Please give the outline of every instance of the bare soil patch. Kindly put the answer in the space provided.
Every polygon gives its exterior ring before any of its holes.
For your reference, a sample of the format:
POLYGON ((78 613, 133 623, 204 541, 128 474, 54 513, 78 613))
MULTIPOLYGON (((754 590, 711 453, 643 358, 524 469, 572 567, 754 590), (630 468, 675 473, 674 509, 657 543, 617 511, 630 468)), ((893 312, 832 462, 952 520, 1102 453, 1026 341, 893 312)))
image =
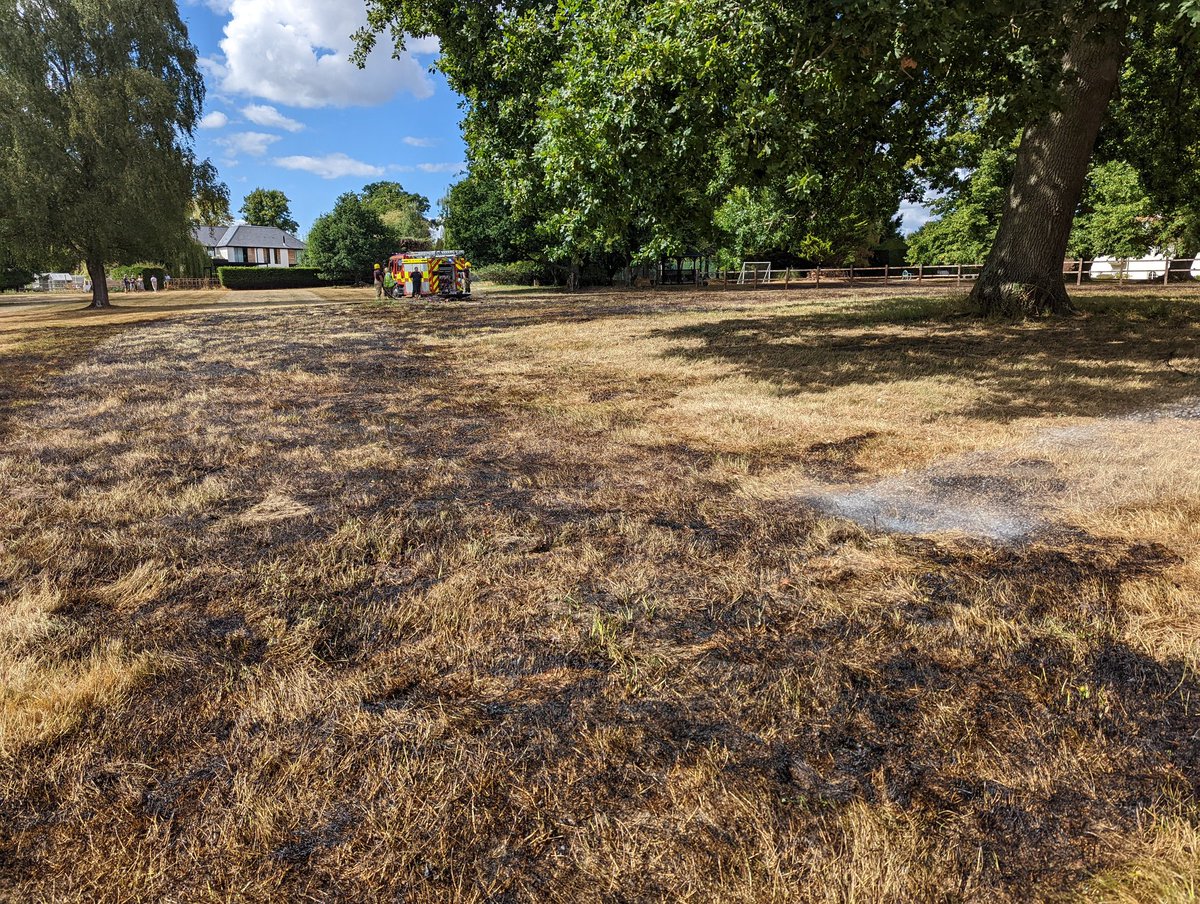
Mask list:
MULTIPOLYGON (((1038 442, 1052 430, 1164 429, 1126 416, 1191 404, 1197 385, 1177 353, 1200 339, 1200 306, 1192 295, 1086 299, 1084 319, 1018 326, 978 322, 950 299, 695 293, 500 296, 470 305, 362 305, 333 289, 316 302, 182 314, 94 333, 89 326, 7 332, 0 447, 0 896, 34 900, 890 901, 1183 900, 1195 884, 1199 819, 1200 484, 1180 480, 1194 420, 1172 419, 1173 462, 1149 456, 1150 436, 1124 457, 1038 442), (881 531, 796 501, 797 486, 865 489, 972 455, 989 455, 1035 482, 1138 471, 1110 494, 1062 492, 1054 528, 1004 545, 957 533, 881 531)), ((943 493, 1027 491, 966 470, 943 493)))

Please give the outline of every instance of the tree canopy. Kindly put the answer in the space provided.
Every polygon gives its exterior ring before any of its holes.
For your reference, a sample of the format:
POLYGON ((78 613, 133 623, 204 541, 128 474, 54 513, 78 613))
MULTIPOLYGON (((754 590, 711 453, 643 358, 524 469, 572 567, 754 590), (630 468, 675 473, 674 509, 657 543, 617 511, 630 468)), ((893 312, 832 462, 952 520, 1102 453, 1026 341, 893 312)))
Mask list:
POLYGON ((66 256, 85 261, 93 284, 93 306, 107 305, 106 264, 169 256, 187 242, 191 204, 214 180, 212 167, 195 161, 191 141, 205 93, 194 50, 174 0, 111 0, 103 4, 81 0, 0 0, 0 223, 0 244, 19 261, 36 263, 49 258, 66 256))
POLYGON ((395 250, 396 237, 393 231, 384 224, 379 214, 356 193, 348 191, 339 197, 332 211, 317 218, 308 234, 305 261, 307 265, 317 268, 323 277, 343 281, 356 281, 368 279, 374 264, 385 262, 395 250))
POLYGON ((228 187, 220 181, 215 167, 207 160, 200 164, 202 178, 198 180, 198 184, 191 214, 192 225, 219 226, 232 225, 233 219, 230 207, 230 197, 228 187))
POLYGON ((909 258, 913 264, 976 264, 984 260, 994 241, 1003 209, 1008 187, 1012 180, 1016 154, 1015 143, 1007 147, 989 148, 984 152, 971 176, 932 201, 931 208, 934 218, 909 237, 909 258))
MULTIPOLYGON (((851 4, 782 4, 774 0, 512 0, 368 0, 370 27, 358 36, 363 54, 385 30, 399 46, 405 34, 438 36, 442 44, 439 65, 466 100, 465 132, 471 163, 495 168, 516 214, 532 216, 549 249, 563 258, 620 249, 649 259, 713 237, 718 212, 735 191, 766 192, 786 215, 810 224, 809 240, 832 242, 847 223, 883 222, 900 201, 952 182, 972 155, 951 137, 967 132, 977 136, 975 155, 1023 136, 1000 219, 1010 221, 980 296, 986 307, 1055 307, 1066 299, 1046 278, 1058 269, 1101 120, 1125 61, 1144 68, 1179 66, 1180 54, 1194 45, 1200 0, 1027 3, 987 0, 968 5, 940 0, 917 3, 872 0, 851 4), (1016 246, 1013 236, 1040 234, 1043 250, 1016 246)), ((1144 147, 1166 173, 1180 169, 1179 153, 1144 147)))
POLYGON ((450 246, 463 249, 474 264, 480 266, 524 260, 540 256, 541 244, 534 235, 535 224, 531 219, 517 216, 505 193, 503 184, 494 171, 489 172, 485 167, 476 167, 450 188, 445 201, 445 241, 450 246))
POLYGON ((412 237, 427 240, 434 223, 428 216, 431 201, 423 195, 405 190, 401 184, 393 181, 381 181, 367 184, 360 193, 363 204, 378 214, 383 223, 399 237, 412 237))
POLYGON ((240 212, 249 225, 275 227, 294 234, 299 228, 298 224, 291 215, 290 202, 284 192, 274 189, 256 188, 245 196, 240 212))

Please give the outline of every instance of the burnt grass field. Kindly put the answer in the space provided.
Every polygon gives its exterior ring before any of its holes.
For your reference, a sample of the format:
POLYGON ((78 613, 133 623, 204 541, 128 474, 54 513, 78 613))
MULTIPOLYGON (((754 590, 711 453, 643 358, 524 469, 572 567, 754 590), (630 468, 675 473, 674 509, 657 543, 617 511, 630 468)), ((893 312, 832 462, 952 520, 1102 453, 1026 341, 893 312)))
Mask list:
POLYGON ((1196 901, 1200 879, 1200 422, 1181 414, 1200 394, 1200 293, 1083 294, 1080 318, 1023 324, 982 322, 956 298, 876 293, 484 293, 471 304, 376 305, 331 289, 291 300, 59 318, 36 305, 0 316, 0 899, 14 901, 798 901, 1196 901), (960 498, 963 457, 986 451, 977 480, 987 486, 998 449, 1029 449, 1058 503, 1036 530, 1009 543, 956 530, 912 535, 837 516, 806 500, 954 460, 960 498), (1082 430, 1080 443, 1038 446, 1049 427, 1082 430), (1129 437, 1096 428, 1163 411, 1129 437))

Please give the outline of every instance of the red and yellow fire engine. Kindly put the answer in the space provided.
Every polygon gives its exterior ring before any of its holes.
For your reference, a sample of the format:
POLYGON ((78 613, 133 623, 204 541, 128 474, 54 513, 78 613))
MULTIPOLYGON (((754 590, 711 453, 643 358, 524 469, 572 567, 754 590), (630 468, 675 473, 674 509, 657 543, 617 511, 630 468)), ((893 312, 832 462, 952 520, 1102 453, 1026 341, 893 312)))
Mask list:
POLYGON ((407 296, 453 298, 469 297, 471 293, 471 266, 461 251, 404 252, 390 257, 388 267, 394 284, 390 291, 394 298, 401 298, 407 296))

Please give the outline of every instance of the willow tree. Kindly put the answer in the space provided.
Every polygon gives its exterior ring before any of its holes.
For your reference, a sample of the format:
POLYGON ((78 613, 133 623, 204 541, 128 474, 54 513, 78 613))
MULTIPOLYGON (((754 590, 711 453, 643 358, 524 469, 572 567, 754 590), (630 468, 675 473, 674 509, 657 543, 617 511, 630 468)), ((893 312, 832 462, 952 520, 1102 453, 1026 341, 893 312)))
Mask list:
POLYGON ((0 0, 0 244, 33 258, 70 256, 85 263, 93 288, 92 307, 108 306, 106 267, 110 264, 168 258, 186 243, 193 202, 216 171, 194 159, 191 140, 205 94, 195 51, 173 0, 0 0))
MULTIPOLYGON (((1061 270, 1068 236, 1096 141, 1127 63, 1150 47, 1167 56, 1195 44, 1200 0, 975 0, 859 0, 853 4, 710 0, 367 0, 371 28, 358 36, 364 54, 384 31, 400 46, 407 34, 436 35, 443 49, 439 65, 466 100, 466 136, 472 163, 498 168, 513 198, 540 207, 543 228, 566 246, 604 246, 634 228, 658 240, 700 228, 733 189, 768 187, 800 216, 813 209, 867 222, 903 194, 911 198, 964 165, 946 137, 968 130, 993 147, 1023 134, 1000 227, 974 295, 987 313, 1022 315, 1070 310, 1061 270), (874 186, 876 199, 858 189, 874 186)), ((1165 103, 1157 114, 1175 115, 1165 103)))

